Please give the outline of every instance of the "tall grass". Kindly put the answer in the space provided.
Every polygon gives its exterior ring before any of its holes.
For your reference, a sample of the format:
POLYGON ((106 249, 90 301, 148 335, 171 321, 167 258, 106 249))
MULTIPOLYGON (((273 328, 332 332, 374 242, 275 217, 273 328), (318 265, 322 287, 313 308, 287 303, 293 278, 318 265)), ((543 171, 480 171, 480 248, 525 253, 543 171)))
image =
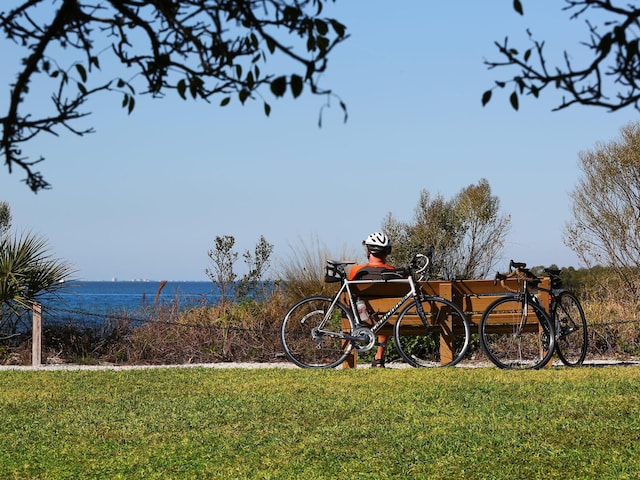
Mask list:
POLYGON ((292 303, 303 298, 314 295, 332 295, 339 286, 335 284, 324 283, 326 260, 338 260, 359 261, 360 259, 354 249, 345 247, 339 252, 333 252, 315 236, 308 243, 301 239, 291 245, 291 255, 281 261, 278 271, 279 278, 283 280, 283 289, 285 294, 292 303))
POLYGON ((103 371, 2 371, 0 438, 5 448, 0 449, 0 478, 29 479, 115 478, 178 479, 278 478, 317 479, 463 478, 468 479, 628 479, 640 477, 640 417, 636 413, 640 397, 639 376, 637 367, 560 368, 521 372, 480 369, 310 371, 298 369, 263 369, 255 370, 183 368, 103 371))

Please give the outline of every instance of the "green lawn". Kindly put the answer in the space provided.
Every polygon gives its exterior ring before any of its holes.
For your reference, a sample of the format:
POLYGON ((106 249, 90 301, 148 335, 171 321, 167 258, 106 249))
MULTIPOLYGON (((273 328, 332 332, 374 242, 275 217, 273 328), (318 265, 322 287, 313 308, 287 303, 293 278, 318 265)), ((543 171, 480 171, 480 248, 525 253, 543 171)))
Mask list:
POLYGON ((303 478, 307 479, 392 478, 624 479, 640 479, 640 367, 587 368, 575 369, 562 368, 520 372, 502 371, 494 368, 314 371, 298 369, 262 369, 252 370, 189 368, 104 371, 0 371, 0 478, 75 479, 79 478, 168 479, 303 478))

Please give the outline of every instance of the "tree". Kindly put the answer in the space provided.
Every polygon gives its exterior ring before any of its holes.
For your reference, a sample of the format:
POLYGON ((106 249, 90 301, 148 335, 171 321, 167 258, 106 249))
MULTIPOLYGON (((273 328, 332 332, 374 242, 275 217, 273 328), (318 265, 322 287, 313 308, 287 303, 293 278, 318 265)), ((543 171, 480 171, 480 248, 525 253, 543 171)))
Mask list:
POLYGON ((72 267, 66 262, 53 257, 44 239, 33 234, 25 234, 21 236, 6 235, 0 236, 0 307, 0 326, 8 329, 14 334, 18 323, 10 318, 18 319, 22 311, 31 309, 34 303, 42 296, 46 294, 54 294, 64 286, 63 282, 73 271, 72 267), (5 315, 9 312, 10 316, 5 315))
POLYGON ((640 123, 633 123, 621 128, 621 138, 606 144, 597 144, 594 150, 579 153, 581 175, 578 184, 571 193, 573 220, 567 223, 565 235, 565 242, 578 256, 583 263, 590 267, 601 265, 612 268, 630 292, 638 292, 638 283, 637 272, 640 265, 640 123))
POLYGON ((224 304, 230 294, 234 294, 236 299, 248 298, 251 294, 255 297, 260 295, 258 288, 269 268, 273 246, 262 235, 254 250, 254 254, 247 250, 243 255, 244 261, 250 270, 236 283, 237 275, 234 271, 234 265, 238 258, 238 254, 234 249, 235 237, 228 235, 215 237, 215 248, 208 250, 208 255, 212 264, 212 268, 207 268, 205 272, 218 288, 220 295, 220 302, 224 304))
POLYGON ((243 254, 244 262, 249 268, 248 272, 243 276, 238 286, 238 296, 242 298, 252 294, 259 297, 259 287, 270 266, 273 249, 273 245, 268 242, 262 235, 257 245, 255 246, 253 254, 248 250, 243 254))
POLYGON ((205 272, 218 288, 220 296, 221 303, 225 302, 228 295, 228 292, 238 276, 234 272, 233 267, 238 257, 238 253, 234 250, 235 238, 229 235, 215 237, 215 247, 207 252, 212 264, 213 269, 206 269, 205 272))
MULTIPOLYGON (((78 120, 90 114, 84 110, 87 100, 101 92, 111 92, 118 95, 124 109, 131 114, 135 106, 138 82, 142 84, 143 93, 158 97, 174 91, 183 99, 193 98, 211 102, 217 96, 221 107, 235 99, 243 104, 249 99, 263 98, 265 115, 270 114, 271 106, 263 96, 266 86, 278 98, 289 90, 294 98, 300 96, 306 86, 312 94, 333 95, 331 90, 319 87, 319 76, 326 70, 329 55, 336 46, 347 38, 346 27, 336 20, 322 16, 323 7, 334 0, 92 0, 24 0, 17 8, 0 10, 0 26, 7 39, 25 52, 20 69, 10 89, 10 99, 6 114, 0 118, 2 129, 0 151, 10 174, 15 166, 26 172, 25 182, 34 193, 51 186, 34 167, 45 158, 33 160, 22 152, 23 144, 43 133, 57 134, 61 128, 79 135, 91 133, 93 129, 76 127, 78 120), (51 103, 27 102, 31 85, 37 80, 51 86, 51 103), (121 76, 101 72, 102 65, 108 65, 108 71, 116 71, 118 62, 122 68, 121 76), (58 9, 54 13, 51 3, 58 9)), ((340 101, 340 105, 346 114, 345 104, 340 101)))
MULTIPOLYGON (((491 99, 493 90, 513 86, 509 100, 515 110, 519 109, 519 96, 530 95, 536 98, 548 87, 559 89, 566 95, 554 110, 561 110, 576 104, 601 107, 614 111, 630 106, 640 111, 640 54, 638 33, 640 10, 629 1, 625 6, 616 5, 610 0, 566 0, 564 10, 572 12, 570 20, 584 19, 589 38, 581 43, 590 51, 585 62, 574 61, 578 56, 564 50, 564 65, 550 66, 544 40, 535 40, 531 30, 526 30, 532 45, 523 49, 512 47, 507 36, 502 43, 495 43, 503 60, 485 62, 489 69, 500 68, 516 69, 517 73, 507 80, 496 81, 494 87, 483 93, 482 102, 485 106, 491 99)), ((524 14, 521 0, 513 0, 514 8, 520 15, 524 14)))
POLYGON ((431 245, 436 249, 431 268, 433 273, 446 279, 461 279, 484 278, 494 265, 504 246, 504 242, 510 227, 510 216, 500 215, 500 206, 499 199, 491 194, 491 189, 487 179, 481 179, 477 185, 470 185, 462 190, 450 200, 445 200, 441 194, 433 198, 428 191, 423 190, 414 213, 414 223, 405 223, 397 221, 390 213, 383 223, 383 228, 393 240, 392 263, 405 264, 415 252, 431 245))

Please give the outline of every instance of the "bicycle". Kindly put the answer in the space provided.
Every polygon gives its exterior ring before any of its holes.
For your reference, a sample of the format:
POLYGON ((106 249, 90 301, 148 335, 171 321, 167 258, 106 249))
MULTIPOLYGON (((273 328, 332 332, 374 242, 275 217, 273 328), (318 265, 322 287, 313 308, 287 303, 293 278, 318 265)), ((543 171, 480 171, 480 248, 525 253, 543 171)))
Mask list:
POLYGON ((425 294, 419 283, 429 263, 429 257, 423 254, 415 254, 408 267, 386 271, 381 274, 383 280, 348 280, 345 267, 356 262, 327 261, 325 281, 342 284, 334 296, 312 296, 297 302, 285 316, 281 328, 281 341, 287 358, 302 368, 333 368, 343 363, 355 348, 357 352, 366 352, 376 345, 376 333, 397 313, 397 318, 394 328, 394 337, 397 349, 403 359, 413 367, 442 366, 454 366, 462 360, 468 348, 471 334, 469 321, 459 308, 447 299, 425 294), (408 285, 408 292, 386 313, 368 312, 370 323, 361 322, 358 312, 356 295, 352 289, 353 285, 385 282, 404 283, 408 285), (447 342, 453 352, 452 360, 441 366, 440 346, 441 341, 447 342), (413 330, 410 336, 399 334, 405 324, 411 324, 413 330), (416 327, 416 315, 421 320, 416 327), (348 304, 342 303, 341 298, 346 298, 348 304))
POLYGON ((549 293, 550 299, 550 305, 549 310, 554 323, 556 338, 556 351, 563 364, 567 366, 577 366, 582 365, 587 354, 588 340, 587 324, 584 312, 578 298, 570 291, 563 288, 559 269, 543 269, 550 277, 551 286, 550 290, 542 289, 549 293))
POLYGON ((540 280, 527 269, 525 263, 510 261, 508 274, 496 273, 494 284, 499 281, 509 293, 491 303, 484 312, 479 327, 482 346, 490 360, 497 366, 504 369, 538 369, 547 364, 554 353, 556 337, 553 321, 531 289, 537 288, 540 280), (504 284, 505 280, 516 277, 520 288, 514 290, 504 284))

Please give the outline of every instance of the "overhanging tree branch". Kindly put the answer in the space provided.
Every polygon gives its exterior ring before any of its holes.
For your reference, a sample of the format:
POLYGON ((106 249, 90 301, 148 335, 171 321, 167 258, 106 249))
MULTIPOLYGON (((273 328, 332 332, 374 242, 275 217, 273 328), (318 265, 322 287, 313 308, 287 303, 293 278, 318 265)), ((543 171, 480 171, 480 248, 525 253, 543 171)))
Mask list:
MULTIPOLYGON (((508 37, 501 43, 495 43, 503 61, 484 61, 489 69, 503 68, 514 68, 518 72, 509 79, 496 81, 494 86, 483 93, 482 102, 485 106, 491 99, 494 90, 513 86, 509 99, 512 107, 518 111, 520 95, 531 95, 537 98, 548 86, 564 92, 561 102, 552 110, 561 110, 577 104, 601 107, 613 112, 629 106, 640 110, 640 52, 639 47, 640 25, 640 10, 630 4, 625 7, 617 7, 608 0, 566 0, 564 10, 573 11, 570 20, 576 20, 591 14, 606 13, 608 18, 597 23, 585 18, 590 40, 581 43, 589 50, 590 58, 583 67, 577 68, 570 59, 574 56, 565 50, 563 57, 565 64, 549 68, 544 41, 535 40, 529 30, 528 33, 532 46, 521 52, 509 44, 508 37)), ((522 7, 519 1, 514 0, 514 8, 522 15, 522 7)))
POLYGON ((318 84, 319 74, 326 70, 328 58, 334 47, 348 38, 345 27, 335 19, 322 17, 323 6, 336 0, 92 0, 58 0, 53 3, 60 6, 49 23, 35 20, 45 18, 51 3, 40 0, 27 0, 9 12, 0 11, 0 27, 8 41, 27 51, 11 90, 6 114, 0 117, 1 129, 0 152, 10 174, 16 166, 26 173, 25 183, 34 193, 51 186, 34 167, 45 158, 31 159, 22 152, 23 144, 43 133, 57 134, 60 126, 79 136, 93 132, 92 128, 78 128, 75 123, 91 114, 81 109, 91 97, 100 92, 112 92, 122 96, 122 107, 131 113, 135 107, 136 82, 145 82, 140 91, 160 97, 173 90, 183 99, 192 98, 210 102, 214 96, 221 97, 220 106, 228 105, 235 99, 243 104, 250 99, 263 99, 265 115, 269 115, 271 107, 262 94, 265 86, 277 97, 283 96, 289 88, 294 98, 300 96, 306 84, 312 94, 334 95, 330 89, 321 89, 318 84), (53 83, 51 103, 26 106, 30 85, 37 80, 39 90, 43 84, 53 83), (133 70, 128 81, 118 77, 106 78, 100 66, 109 54, 125 70, 133 70), (270 59, 277 55, 287 60, 286 67, 273 68, 270 59))

